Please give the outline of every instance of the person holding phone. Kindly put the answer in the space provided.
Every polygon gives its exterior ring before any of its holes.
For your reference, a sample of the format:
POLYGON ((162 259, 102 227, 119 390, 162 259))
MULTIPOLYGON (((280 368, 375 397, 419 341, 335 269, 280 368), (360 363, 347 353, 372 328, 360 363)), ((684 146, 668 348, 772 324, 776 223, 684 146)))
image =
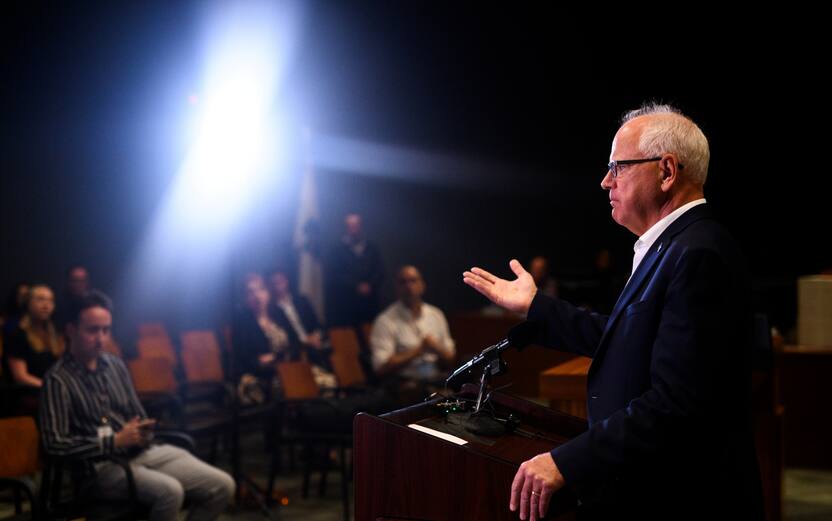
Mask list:
POLYGON ((228 474, 203 462, 188 452, 172 445, 151 443, 156 420, 148 418, 137 396, 124 363, 118 358, 102 351, 110 337, 112 319, 110 299, 94 290, 80 300, 70 314, 66 329, 70 350, 45 374, 41 397, 40 420, 43 445, 49 454, 70 458, 76 462, 85 488, 97 497, 109 499, 124 499, 128 495, 127 477, 122 467, 113 462, 109 456, 116 455, 129 459, 139 502, 149 507, 151 521, 176 520, 186 497, 190 504, 189 521, 215 520, 225 509, 234 494, 236 484, 228 474))

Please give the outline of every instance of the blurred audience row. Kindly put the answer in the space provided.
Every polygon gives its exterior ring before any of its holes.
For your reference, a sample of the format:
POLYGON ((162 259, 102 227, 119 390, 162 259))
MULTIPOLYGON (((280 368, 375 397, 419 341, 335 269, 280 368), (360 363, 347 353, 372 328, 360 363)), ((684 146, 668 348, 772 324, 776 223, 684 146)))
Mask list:
MULTIPOLYGON (((238 396, 245 404, 268 401, 280 384, 275 367, 281 362, 304 362, 309 364, 317 386, 323 389, 334 389, 341 386, 332 356, 348 356, 333 349, 330 329, 349 336, 351 367, 363 374, 351 377, 410 399, 440 387, 442 378, 456 361, 456 352, 445 315, 440 309, 423 301, 427 286, 418 267, 406 264, 393 273, 396 301, 383 310, 380 305, 380 289, 385 280, 385 268, 378 248, 364 236, 361 216, 353 213, 345 217, 343 238, 331 253, 328 271, 327 317, 320 317, 310 299, 291 290, 289 273, 284 269, 275 269, 265 273, 248 273, 243 278, 237 310, 225 330, 225 376, 237 388, 238 396)), ((39 388, 46 370, 65 352, 64 328, 67 311, 91 290, 90 274, 84 266, 76 265, 66 271, 65 285, 59 299, 47 284, 17 284, 9 294, 2 320, 0 375, 8 383, 39 388)), ((603 249, 596 259, 595 272, 588 285, 577 280, 555 281, 547 257, 533 257, 527 266, 541 292, 551 296, 561 294, 603 312, 610 308, 619 285, 613 274, 609 252, 603 249)), ((484 308, 483 313, 501 313, 498 309, 484 308)))

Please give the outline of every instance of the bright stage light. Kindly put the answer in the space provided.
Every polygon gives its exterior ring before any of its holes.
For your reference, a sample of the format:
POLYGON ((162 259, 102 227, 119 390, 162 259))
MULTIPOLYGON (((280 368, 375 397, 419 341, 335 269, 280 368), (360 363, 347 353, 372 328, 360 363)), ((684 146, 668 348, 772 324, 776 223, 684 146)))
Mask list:
POLYGON ((277 112, 274 106, 277 95, 278 79, 288 41, 286 34, 291 26, 273 4, 261 2, 222 4, 223 9, 211 13, 206 34, 206 67, 195 120, 192 143, 181 169, 171 203, 179 223, 198 233, 198 227, 206 227, 216 234, 218 227, 229 227, 245 213, 245 209, 270 176, 275 177, 278 160, 282 154, 277 112))
POLYGON ((280 178, 287 168, 282 143, 280 110, 276 107, 283 73, 290 63, 300 28, 302 11, 296 2, 243 1, 204 3, 202 39, 202 72, 198 87, 190 91, 183 102, 191 113, 186 149, 177 173, 156 213, 126 278, 125 289, 135 307, 141 309, 159 298, 157 291, 176 285, 180 292, 192 294, 197 300, 203 300, 210 287, 228 279, 224 274, 236 233, 255 207, 278 189, 280 178))

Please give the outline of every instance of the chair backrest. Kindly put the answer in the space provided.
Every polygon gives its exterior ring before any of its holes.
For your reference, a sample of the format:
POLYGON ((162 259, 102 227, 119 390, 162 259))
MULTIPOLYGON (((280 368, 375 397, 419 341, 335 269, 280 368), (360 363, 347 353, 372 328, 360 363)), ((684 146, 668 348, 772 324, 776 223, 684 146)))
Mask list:
POLYGON ((162 337, 166 338, 170 340, 170 336, 166 327, 163 322, 148 322, 138 325, 138 334, 139 338, 162 337))
POLYGON ((338 353, 333 353, 330 358, 333 370, 340 387, 364 386, 366 383, 366 377, 360 362, 357 356, 338 353))
POLYGON ((7 478, 32 474, 36 473, 40 468, 39 451, 39 437, 36 425, 32 417, 27 416, 23 417, 0 418, 0 477, 7 478))
POLYGON ((137 339, 137 351, 139 358, 163 358, 169 360, 172 366, 176 368, 177 362, 177 356, 173 345, 169 338, 161 337, 146 337, 137 339))
POLYGON ((369 345, 370 340, 372 332, 373 322, 365 322, 361 324, 360 329, 363 336, 366 344, 369 345))
POLYGON ((358 356, 360 351, 360 344, 355 331, 352 327, 333 327, 328 330, 329 339, 334 353, 343 356, 358 356))
POLYGON ((183 332, 180 336, 182 348, 181 355, 186 381, 190 383, 205 382, 224 382, 224 376, 221 349, 216 334, 210 330, 195 330, 183 332))
POLYGON ((314 398, 319 396, 320 390, 315 380, 309 363, 304 361, 296 362, 282 362, 277 365, 277 372, 284 398, 291 399, 301 399, 314 398))
POLYGON ((177 388, 177 384, 173 366, 168 358, 149 357, 151 358, 139 358, 128 361, 128 366, 136 391, 140 393, 156 393, 160 392, 165 393, 176 392, 177 388))

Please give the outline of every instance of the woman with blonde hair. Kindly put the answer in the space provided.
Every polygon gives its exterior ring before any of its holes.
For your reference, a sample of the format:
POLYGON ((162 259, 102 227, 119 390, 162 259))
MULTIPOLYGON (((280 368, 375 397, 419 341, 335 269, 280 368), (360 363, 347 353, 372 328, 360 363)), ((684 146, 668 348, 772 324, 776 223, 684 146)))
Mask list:
POLYGON ((10 334, 5 350, 6 359, 9 371, 14 383, 35 387, 41 387, 43 377, 48 369, 64 352, 64 339, 52 321, 55 304, 54 294, 48 285, 42 284, 33 284, 26 299, 25 310, 16 330, 10 334))

